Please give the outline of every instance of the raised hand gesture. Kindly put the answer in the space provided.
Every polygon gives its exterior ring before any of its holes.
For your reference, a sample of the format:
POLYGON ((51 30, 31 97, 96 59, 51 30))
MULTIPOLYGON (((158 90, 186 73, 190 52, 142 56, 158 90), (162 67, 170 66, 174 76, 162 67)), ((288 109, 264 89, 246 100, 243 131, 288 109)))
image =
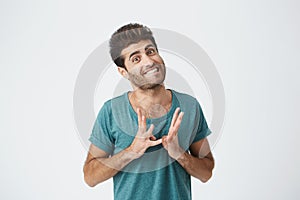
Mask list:
POLYGON ((146 123, 146 117, 144 116, 139 108, 137 108, 138 122, 138 130, 136 135, 132 143, 126 150, 132 153, 135 159, 141 157, 149 147, 154 146, 155 146, 162 143, 162 139, 160 139, 156 140, 152 133, 154 129, 154 125, 152 123, 147 131, 146 128, 147 130, 146 123))
POLYGON ((175 111, 173 115, 173 116, 169 130, 168 135, 162 137, 162 143, 163 147, 167 150, 170 157, 177 160, 184 152, 184 151, 180 146, 178 140, 178 132, 184 113, 182 112, 179 113, 180 109, 178 106, 175 111))

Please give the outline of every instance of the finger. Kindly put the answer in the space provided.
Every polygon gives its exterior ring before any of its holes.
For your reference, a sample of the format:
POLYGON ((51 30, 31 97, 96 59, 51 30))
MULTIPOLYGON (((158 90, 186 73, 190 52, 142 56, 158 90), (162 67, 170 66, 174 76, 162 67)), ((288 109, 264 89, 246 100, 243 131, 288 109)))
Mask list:
POLYGON ((179 111, 181 110, 179 109, 181 108, 177 107, 173 115, 171 123, 171 127, 173 127, 177 119, 179 111))
POLYGON ((143 130, 146 130, 146 118, 143 114, 142 116, 142 119, 141 128, 143 128, 143 130))
POLYGON ((159 140, 151 141, 150 142, 150 146, 155 146, 162 143, 162 139, 157 139, 159 140))
POLYGON ((168 141, 168 136, 163 136, 162 138, 162 142, 165 143, 169 142, 168 141))
POLYGON ((162 143, 163 147, 167 149, 167 136, 164 136, 160 139, 162 139, 162 143))
POLYGON ((137 108, 136 112, 137 110, 138 120, 138 126, 140 129, 142 122, 142 117, 141 112, 139 108, 137 108))
POLYGON ((151 135, 150 138, 150 140, 156 140, 156 137, 153 135, 151 135))
POLYGON ((142 110, 139 108, 137 108, 138 120, 138 124, 139 130, 140 128, 143 132, 146 131, 146 121, 145 117, 142 113, 142 110))
POLYGON ((174 125, 174 130, 173 131, 176 135, 179 129, 180 125, 181 124, 184 113, 185 112, 181 112, 178 117, 174 125))
POLYGON ((147 131, 147 135, 152 135, 153 131, 155 126, 154 126, 152 123, 147 131))

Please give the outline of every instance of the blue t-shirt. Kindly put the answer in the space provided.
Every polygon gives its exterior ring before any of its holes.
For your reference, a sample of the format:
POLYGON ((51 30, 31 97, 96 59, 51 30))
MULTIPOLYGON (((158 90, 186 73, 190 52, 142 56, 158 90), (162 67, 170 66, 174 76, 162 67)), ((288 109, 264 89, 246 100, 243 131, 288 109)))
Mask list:
MULTIPOLYGON (((191 200, 191 180, 190 176, 178 162, 168 156, 167 152, 161 144, 156 146, 148 148, 143 156, 131 162, 113 177, 114 187, 114 199, 117 200, 177 200, 191 200)), ((89 139, 94 145, 108 153, 112 156, 126 148, 131 144, 138 129, 138 121, 137 116, 130 103, 128 97, 128 91, 122 95, 105 102, 98 115, 94 125, 92 133, 89 139)), ((200 140, 208 136, 211 132, 206 123, 200 104, 194 97, 171 90, 172 94, 172 105, 170 111, 162 117, 151 119, 147 119, 147 128, 153 123, 155 127, 152 134, 158 139, 164 135, 167 135, 174 111, 178 106, 185 113, 178 132, 179 143, 182 148, 188 151, 191 144, 200 140)))

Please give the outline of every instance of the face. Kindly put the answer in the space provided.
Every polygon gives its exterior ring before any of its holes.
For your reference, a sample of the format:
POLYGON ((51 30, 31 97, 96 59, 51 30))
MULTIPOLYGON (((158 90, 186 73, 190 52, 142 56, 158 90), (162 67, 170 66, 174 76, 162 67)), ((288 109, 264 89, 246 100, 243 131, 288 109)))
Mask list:
POLYGON ((127 69, 127 71, 123 68, 118 68, 119 72, 125 77, 129 79, 133 86, 142 89, 151 89, 156 87, 162 84, 165 78, 166 70, 163 60, 158 53, 153 43, 149 40, 143 40, 139 42, 130 45, 126 48, 122 50, 121 54, 124 59, 124 63, 127 69))

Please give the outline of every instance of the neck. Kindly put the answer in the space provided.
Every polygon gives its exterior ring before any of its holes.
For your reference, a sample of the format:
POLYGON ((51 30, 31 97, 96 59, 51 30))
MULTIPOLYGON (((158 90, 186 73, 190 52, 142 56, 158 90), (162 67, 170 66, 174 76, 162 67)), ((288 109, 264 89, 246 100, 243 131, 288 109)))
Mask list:
POLYGON ((149 89, 147 89, 135 88, 133 92, 135 96, 141 98, 145 97, 153 100, 157 100, 160 99, 166 94, 167 90, 166 90, 164 85, 159 85, 153 88, 149 89))
POLYGON ((142 112, 149 118, 155 117, 159 117, 159 115, 163 115, 164 114, 170 109, 172 100, 172 96, 170 91, 165 89, 165 85, 158 85, 157 87, 149 89, 145 89, 135 88, 133 92, 131 92, 130 97, 130 102, 135 110, 139 107, 143 110, 142 112), (159 113, 157 114, 153 114, 153 113, 159 113), (152 112, 152 114, 149 114, 150 111, 150 113, 152 112))

